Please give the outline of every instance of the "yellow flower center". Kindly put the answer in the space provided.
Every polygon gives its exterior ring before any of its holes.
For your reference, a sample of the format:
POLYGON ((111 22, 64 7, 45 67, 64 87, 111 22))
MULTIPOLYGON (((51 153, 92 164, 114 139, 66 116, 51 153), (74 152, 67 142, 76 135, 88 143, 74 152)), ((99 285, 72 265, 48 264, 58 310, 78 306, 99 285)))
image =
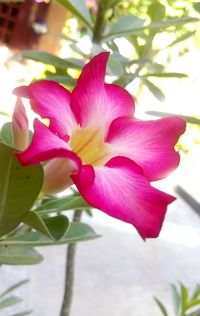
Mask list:
POLYGON ((99 166, 104 164, 108 159, 109 150, 108 145, 104 142, 104 138, 103 134, 100 129, 86 128, 77 128, 72 132, 71 139, 69 143, 69 144, 71 148, 80 158, 84 163, 93 165, 94 166, 99 166))

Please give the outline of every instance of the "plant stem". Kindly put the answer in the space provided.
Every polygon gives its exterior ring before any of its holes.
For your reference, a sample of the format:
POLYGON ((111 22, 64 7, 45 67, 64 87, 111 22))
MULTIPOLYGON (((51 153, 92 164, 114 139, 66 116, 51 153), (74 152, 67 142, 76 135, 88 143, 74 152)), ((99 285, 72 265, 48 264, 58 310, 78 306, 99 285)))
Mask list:
POLYGON ((98 7, 98 12, 96 18, 96 20, 93 32, 93 42, 98 44, 99 43, 101 42, 101 38, 104 27, 105 11, 102 4, 100 0, 99 2, 98 7))
MULTIPOLYGON (((67 248, 66 262, 65 279, 65 286, 63 299, 62 306, 60 314, 60 316, 69 316, 70 314, 71 307, 73 296, 74 279, 75 265, 75 263, 76 243, 72 244, 69 244, 67 248)), ((81 220, 82 211, 80 210, 76 210, 78 211, 74 211, 73 222, 80 222, 81 220)))

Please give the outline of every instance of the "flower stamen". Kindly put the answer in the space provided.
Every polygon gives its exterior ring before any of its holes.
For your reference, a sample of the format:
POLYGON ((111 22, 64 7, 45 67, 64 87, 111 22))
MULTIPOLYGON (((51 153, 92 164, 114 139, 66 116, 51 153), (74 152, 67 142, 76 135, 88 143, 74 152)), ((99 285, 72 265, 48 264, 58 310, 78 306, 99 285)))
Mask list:
POLYGON ((99 129, 86 128, 80 129, 82 128, 76 128, 72 133, 70 142, 69 144, 71 148, 80 158, 83 162, 87 164, 91 164, 95 166, 102 165, 106 161, 106 157, 108 153, 108 145, 104 143, 104 137, 102 131, 99 129))

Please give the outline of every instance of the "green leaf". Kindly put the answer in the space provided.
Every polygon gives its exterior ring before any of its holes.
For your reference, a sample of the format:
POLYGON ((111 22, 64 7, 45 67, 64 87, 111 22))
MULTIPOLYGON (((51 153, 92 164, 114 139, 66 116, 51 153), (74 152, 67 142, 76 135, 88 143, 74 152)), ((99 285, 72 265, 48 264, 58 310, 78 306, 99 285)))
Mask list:
POLYGON ((32 314, 33 311, 31 310, 26 310, 28 311, 21 312, 11 315, 12 316, 24 316, 32 314))
POLYGON ((22 56, 24 58, 29 59, 46 64, 52 65, 56 67, 56 68, 63 69, 72 68, 77 69, 81 69, 84 64, 79 60, 74 58, 63 59, 50 53, 45 52, 43 51, 39 51, 30 50, 22 52, 22 56))
POLYGON ((200 2, 194 2, 193 4, 193 8, 199 13, 200 13, 200 2))
POLYGON ((160 21, 164 19, 165 15, 165 6, 159 2, 157 1, 155 1, 149 6, 148 10, 148 14, 150 17, 152 22, 153 21, 160 21))
POLYGON ((3 144, 0 144, 0 162, 1 160, 0 169, 0 236, 8 233, 15 229, 21 222, 26 213, 27 213, 35 201, 41 189, 43 181, 43 170, 42 166, 38 165, 29 167, 22 167, 15 156, 15 151, 11 148, 3 144))
POLYGON ((151 111, 146 111, 147 114, 159 117, 166 117, 171 115, 175 115, 179 116, 184 119, 187 123, 193 124, 200 125, 200 119, 199 119, 192 117, 178 114, 167 112, 151 111))
POLYGON ((97 235, 93 229, 88 225, 83 223, 71 223, 70 227, 66 234, 64 235, 62 239, 56 242, 56 243, 51 240, 42 234, 38 232, 34 232, 26 233, 22 235, 14 237, 9 237, 5 240, 2 240, 0 244, 9 246, 15 246, 21 249, 27 249, 23 247, 27 247, 45 246, 52 245, 57 245, 73 243, 90 240, 92 240, 100 237, 100 235, 97 235))
MULTIPOLYGON (((0 133, 0 137, 3 143, 9 146, 9 147, 13 147, 14 145, 13 139, 12 124, 11 122, 6 122, 2 127, 0 133)), ((31 142, 32 136, 33 135, 32 131, 29 131, 29 142, 31 142)))
POLYGON ((23 222, 26 224, 45 235, 54 241, 57 241, 61 239, 69 228, 69 221, 67 217, 63 215, 59 215, 54 217, 44 218, 44 219, 38 214, 32 211, 31 211, 27 213, 28 214, 24 217, 23 222))
POLYGON ((161 301, 155 297, 154 298, 154 299, 156 302, 159 308, 163 315, 164 316, 168 316, 168 313, 165 307, 161 301))
POLYGON ((77 196, 68 196, 66 197, 61 197, 57 199, 52 200, 45 203, 36 209, 34 211, 41 215, 44 214, 55 212, 70 210, 76 210, 80 209, 91 208, 82 198, 83 197, 77 196))
POLYGON ((181 307, 181 299, 180 294, 179 294, 175 285, 172 284, 170 285, 172 297, 172 301, 175 314, 175 315, 179 315, 179 314, 181 307))
POLYGON ((73 14, 82 20, 86 25, 92 29, 93 23, 88 9, 86 5, 84 0, 57 0, 57 2, 58 2, 62 5, 68 10, 72 12, 72 14, 73 14))
POLYGON ((88 59, 88 55, 85 54, 78 46, 74 44, 71 44, 69 45, 72 50, 77 53, 84 58, 88 59))
POLYGON ((26 280, 23 280, 19 282, 18 282, 15 284, 11 286, 3 292, 0 294, 0 298, 15 290, 17 288, 29 282, 30 280, 28 279, 24 279, 26 280))
POLYGON ((192 308, 198 305, 200 305, 200 299, 194 299, 192 300, 188 302, 187 301, 186 308, 187 310, 192 308))
POLYGON ((124 70, 122 65, 117 55, 112 54, 109 59, 108 64, 108 73, 109 71, 111 75, 123 76, 122 75, 124 74, 124 70))
POLYGON ((188 296, 188 290, 181 282, 180 285, 180 291, 181 297, 182 311, 184 311, 185 313, 187 304, 188 296))
POLYGON ((0 136, 3 142, 7 145, 11 147, 13 147, 13 139, 12 128, 12 124, 9 122, 8 122, 4 124, 1 129, 0 136))
POLYGON ((149 90, 159 101, 163 101, 165 98, 165 96, 161 90, 150 81, 146 79, 143 77, 142 79, 144 83, 149 90))
POLYGON ((0 111, 0 115, 8 117, 11 117, 11 114, 3 111, 0 111))
POLYGON ((167 78, 187 78, 188 76, 187 74, 181 73, 171 72, 173 73, 148 73, 142 76, 145 77, 152 77, 167 78))
MULTIPOLYGON (((200 295, 200 284, 197 284, 195 288, 191 298, 194 299, 198 298, 200 295)), ((200 121, 199 119, 199 123, 200 125, 200 121)))
POLYGON ((0 302, 0 309, 8 307, 16 304, 21 302, 22 300, 22 299, 16 296, 12 296, 8 298, 7 298, 0 302))
POLYGON ((107 37, 115 37, 121 35, 125 35, 128 33, 134 33, 144 29, 143 28, 144 20, 141 19, 136 16, 132 15, 126 15, 128 16, 123 16, 115 23, 111 25, 109 32, 110 33, 104 36, 107 37))
POLYGON ((180 17, 178 18, 172 18, 165 21, 154 22, 146 26, 147 29, 153 30, 157 30, 167 28, 173 26, 181 26, 190 23, 200 22, 198 18, 188 17, 180 17))
POLYGON ((182 17, 178 18, 173 18, 163 21, 154 22, 149 24, 145 26, 139 26, 139 23, 133 26, 132 28, 127 26, 124 30, 123 27, 120 30, 120 25, 117 25, 117 29, 114 28, 114 32, 113 30, 113 26, 115 26, 118 22, 112 26, 109 32, 103 36, 103 39, 106 40, 111 37, 125 36, 129 34, 138 34, 138 32, 142 32, 145 30, 153 30, 158 31, 162 29, 165 29, 169 27, 175 27, 184 25, 188 23, 192 23, 199 22, 199 18, 187 17, 182 17))
POLYGON ((52 80, 57 82, 60 83, 64 84, 68 86, 73 87, 76 85, 76 80, 71 77, 70 76, 66 74, 67 75, 55 75, 51 74, 53 75, 46 75, 46 79, 52 80))
POLYGON ((0 264, 17 265, 29 265, 36 264, 40 263, 43 259, 43 258, 35 249, 31 248, 25 248, 21 247, 9 246, 1 245, 4 242, 0 242, 0 260, 0 264))
POLYGON ((68 63, 72 65, 71 68, 82 69, 85 64, 82 59, 75 58, 69 57, 71 58, 65 58, 64 60, 68 62, 68 63))
POLYGON ((193 36, 196 32, 197 31, 192 31, 188 32, 179 37, 175 40, 172 42, 167 46, 164 48, 168 48, 173 46, 179 43, 188 39, 193 36))

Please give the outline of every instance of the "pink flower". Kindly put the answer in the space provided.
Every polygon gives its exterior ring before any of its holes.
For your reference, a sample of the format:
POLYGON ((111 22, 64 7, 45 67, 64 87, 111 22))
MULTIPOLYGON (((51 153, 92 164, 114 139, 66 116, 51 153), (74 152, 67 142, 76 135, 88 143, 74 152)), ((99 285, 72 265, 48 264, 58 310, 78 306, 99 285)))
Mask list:
POLYGON ((16 104, 14 110, 12 118, 12 129, 14 145, 15 148, 20 151, 24 151, 28 146, 29 140, 29 125, 28 120, 24 106, 20 98, 17 98, 16 104))
POLYGON ((57 83, 52 81, 44 80, 32 83, 27 87, 20 87, 15 90, 16 95, 29 98, 33 110, 43 118, 48 118, 50 122, 49 128, 35 119, 33 140, 29 148, 22 153, 16 154, 22 165, 36 164, 52 159, 45 168, 46 179, 44 184, 45 188, 50 188, 55 192, 57 186, 62 189, 73 182, 84 199, 92 206, 99 209, 116 218, 134 225, 143 239, 158 236, 164 219, 167 207, 175 198, 151 186, 150 182, 164 178, 174 169, 178 166, 180 157, 178 153, 173 148, 180 136, 185 130, 185 121, 179 117, 173 116, 157 120, 145 121, 138 120, 133 118, 134 110, 134 101, 126 90, 113 84, 104 84, 106 68, 109 53, 103 52, 91 60, 84 68, 77 83, 77 87, 71 93, 57 83))

